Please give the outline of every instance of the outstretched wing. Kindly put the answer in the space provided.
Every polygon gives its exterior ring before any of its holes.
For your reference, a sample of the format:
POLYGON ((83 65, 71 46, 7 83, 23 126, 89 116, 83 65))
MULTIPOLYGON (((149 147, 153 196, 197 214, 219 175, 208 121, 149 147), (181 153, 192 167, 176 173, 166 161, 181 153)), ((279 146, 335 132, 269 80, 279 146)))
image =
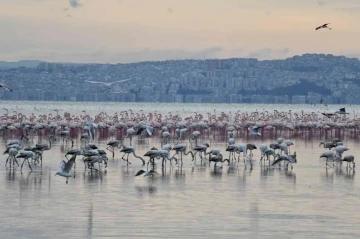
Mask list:
POLYGON ((279 158, 272 163, 272 165, 274 165, 282 161, 284 159, 280 157, 281 158, 279 158))
POLYGON ((106 85, 106 83, 105 82, 101 82, 93 81, 85 80, 85 82, 86 82, 94 84, 101 84, 106 85))
POLYGON ((110 85, 117 83, 125 82, 130 80, 132 79, 124 79, 126 80, 122 80, 111 82, 110 85))
POLYGON ((141 169, 142 170, 140 170, 133 176, 138 176, 143 174, 147 172, 145 171, 141 169))
POLYGON ((66 164, 67 163, 63 160, 62 160, 59 166, 59 171, 63 172, 65 168, 66 164))
POLYGON ((68 161, 65 165, 64 170, 63 168, 63 172, 69 173, 70 171, 71 170, 76 158, 76 155, 73 155, 68 161))
POLYGON ((146 130, 142 127, 140 127, 136 133, 138 135, 142 133, 142 131, 146 130))
POLYGON ((11 92, 12 92, 12 89, 11 89, 4 84, 0 84, 0 88, 1 87, 11 92))
POLYGON ((146 127, 146 129, 147 133, 151 136, 153 132, 153 127, 146 127))

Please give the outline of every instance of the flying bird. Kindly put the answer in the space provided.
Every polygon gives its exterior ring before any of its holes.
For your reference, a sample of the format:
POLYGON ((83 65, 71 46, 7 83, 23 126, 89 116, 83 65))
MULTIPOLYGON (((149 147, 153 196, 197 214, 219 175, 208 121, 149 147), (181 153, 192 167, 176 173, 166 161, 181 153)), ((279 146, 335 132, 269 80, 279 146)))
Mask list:
POLYGON ((348 114, 350 113, 346 112, 345 108, 340 108, 339 111, 336 111, 335 114, 344 114, 342 115, 347 114, 348 114))
POLYGON ((327 23, 325 24, 324 24, 316 28, 315 30, 318 30, 322 28, 328 28, 329 30, 333 29, 327 26, 331 23, 327 23))
POLYGON ((114 84, 124 82, 131 80, 132 79, 124 79, 126 80, 121 80, 108 83, 107 82, 103 82, 93 81, 85 80, 86 82, 94 84, 100 84, 104 85, 108 87, 110 87, 114 84))
POLYGON ((144 174, 144 178, 146 176, 155 176, 153 175, 158 174, 156 171, 152 170, 148 171, 150 172, 145 172, 147 171, 140 169, 142 170, 140 170, 134 175, 137 176, 144 174))
POLYGON ((11 92, 14 91, 5 85, 6 84, 1 83, 0 84, 0 88, 3 88, 11 92))
POLYGON ((261 133, 259 132, 262 127, 255 126, 253 127, 249 127, 248 129, 251 133, 251 135, 254 135, 261 136, 261 133))

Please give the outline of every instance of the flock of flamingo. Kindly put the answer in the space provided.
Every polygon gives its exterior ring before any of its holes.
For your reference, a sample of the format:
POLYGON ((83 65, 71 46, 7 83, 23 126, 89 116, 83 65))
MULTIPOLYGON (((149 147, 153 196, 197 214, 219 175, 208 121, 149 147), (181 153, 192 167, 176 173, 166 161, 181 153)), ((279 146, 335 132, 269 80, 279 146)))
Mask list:
MULTIPOLYGON (((347 133, 355 135, 360 122, 355 116, 351 119, 346 114, 336 113, 330 116, 325 114, 319 115, 313 112, 309 113, 278 112, 258 111, 249 113, 238 111, 234 113, 207 113, 206 117, 197 113, 183 118, 177 114, 169 113, 163 116, 161 113, 153 112, 146 114, 142 111, 135 113, 131 110, 123 111, 110 116, 103 112, 92 117, 84 111, 78 116, 65 112, 63 116, 59 115, 57 110, 56 115, 26 115, 16 112, 12 116, 7 112, 0 117, 0 131, 5 138, 19 137, 19 140, 13 140, 7 143, 4 154, 8 154, 5 166, 10 162, 10 168, 15 169, 15 163, 22 169, 26 161, 31 171, 33 164, 43 165, 43 152, 51 149, 53 140, 60 140, 64 144, 71 144, 71 149, 65 154, 66 160, 62 160, 60 170, 55 174, 66 178, 66 184, 71 176, 70 171, 76 167, 76 157, 81 155, 86 169, 100 171, 103 163, 107 168, 108 157, 107 150, 114 159, 116 150, 123 153, 122 158, 129 166, 129 154, 141 160, 142 165, 147 164, 147 167, 139 171, 135 175, 153 176, 157 173, 155 169, 156 162, 161 161, 162 169, 166 169, 168 162, 172 166, 183 167, 183 156, 191 155, 191 160, 196 162, 198 156, 201 161, 214 162, 214 168, 222 167, 224 161, 231 167, 239 165, 242 153, 244 166, 253 165, 253 150, 258 148, 253 144, 235 144, 235 138, 240 135, 251 137, 260 137, 268 136, 274 138, 279 132, 281 136, 287 132, 289 136, 299 134, 322 134, 333 139, 328 142, 321 142, 319 145, 327 149, 319 158, 326 158, 326 167, 332 167, 328 162, 347 162, 347 168, 354 170, 355 162, 353 155, 342 156, 348 149, 338 137, 347 133), (140 141, 147 137, 158 137, 161 143, 159 148, 153 147, 141 157, 136 154, 132 142, 133 137, 137 137, 140 141), (219 148, 210 148, 209 143, 205 142, 210 137, 228 140, 225 152, 229 152, 227 159, 219 148), (96 138, 109 139, 106 149, 99 149, 94 142, 96 138), (44 136, 49 140, 49 144, 31 144, 35 138, 40 139, 44 136), (74 148, 74 142, 78 138, 81 143, 80 148, 74 148), (21 167, 18 162, 19 158, 23 159, 21 167), (123 143, 128 140, 128 146, 123 143)), ((268 162, 269 166, 283 163, 286 170, 298 161, 296 153, 290 154, 290 147, 294 144, 291 140, 280 137, 272 144, 268 145, 262 144, 258 146, 261 154, 260 163, 268 162)))

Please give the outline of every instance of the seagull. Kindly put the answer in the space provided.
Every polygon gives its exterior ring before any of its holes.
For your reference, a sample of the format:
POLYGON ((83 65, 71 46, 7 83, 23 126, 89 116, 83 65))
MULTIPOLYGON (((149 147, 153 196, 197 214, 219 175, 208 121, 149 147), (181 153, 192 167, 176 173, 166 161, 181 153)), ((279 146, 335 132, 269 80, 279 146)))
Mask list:
POLYGON ((5 85, 6 84, 1 83, 0 84, 0 88, 3 88, 11 92, 14 91, 5 85))
POLYGON ((261 132, 260 134, 259 129, 262 127, 255 126, 253 127, 249 127, 248 129, 251 133, 251 135, 254 135, 261 136, 261 132))
POLYGON ((150 137, 153 133, 154 128, 153 127, 149 125, 143 124, 143 126, 142 124, 136 133, 138 135, 140 135, 145 129, 146 131, 150 137))
POLYGON ((138 171, 135 175, 135 176, 139 176, 143 174, 144 174, 144 178, 146 176, 155 176, 153 175, 158 174, 156 171, 152 170, 148 171, 150 172, 145 172, 147 171, 141 169, 141 170, 138 171))
POLYGON ((55 175, 55 176, 58 175, 67 178, 66 183, 67 185, 68 181, 68 179, 70 176, 71 178, 70 171, 71 170, 73 165, 75 162, 76 155, 74 155, 67 161, 69 162, 66 162, 63 160, 60 165, 60 170, 62 171, 58 171, 55 175))
POLYGON ((93 81, 86 80, 84 81, 90 83, 95 84, 100 84, 104 85, 108 87, 110 87, 114 84, 124 82, 131 80, 132 79, 124 79, 126 80, 121 80, 108 83, 107 82, 103 82, 93 81))
POLYGON ((329 30, 333 29, 328 27, 328 25, 331 23, 327 23, 325 24, 324 24, 316 28, 315 30, 318 30, 322 28, 328 28, 329 30))

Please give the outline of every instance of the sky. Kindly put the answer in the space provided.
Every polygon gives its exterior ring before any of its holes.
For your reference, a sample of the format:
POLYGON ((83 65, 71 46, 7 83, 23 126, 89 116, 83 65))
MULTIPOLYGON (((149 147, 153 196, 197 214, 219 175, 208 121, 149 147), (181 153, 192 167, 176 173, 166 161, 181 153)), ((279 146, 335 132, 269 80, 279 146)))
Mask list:
POLYGON ((360 49, 359 45, 360 31, 360 0, 2 0, 0 11, 0 60, 10 61, 27 60, 42 60, 54 62, 119 63, 160 60, 216 58, 249 57, 261 60, 272 59, 281 59, 307 53, 322 53, 355 57, 360 57, 360 49), (324 29, 315 32, 316 27, 325 23, 331 23, 332 30, 324 29))

